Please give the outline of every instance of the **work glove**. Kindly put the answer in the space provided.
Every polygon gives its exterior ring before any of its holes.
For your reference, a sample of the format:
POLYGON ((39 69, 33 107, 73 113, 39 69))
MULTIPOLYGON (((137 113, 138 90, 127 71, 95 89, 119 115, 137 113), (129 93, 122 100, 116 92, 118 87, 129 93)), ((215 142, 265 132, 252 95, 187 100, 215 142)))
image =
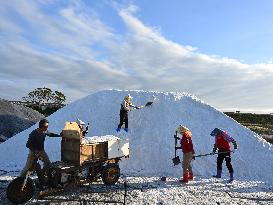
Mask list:
POLYGON ((193 156, 192 159, 195 160, 195 156, 193 156))
POLYGON ((218 148, 213 148, 213 153, 216 153, 217 149, 218 148))
POLYGON ((238 151, 236 150, 238 150, 238 145, 236 143, 234 146, 234 150, 238 151))

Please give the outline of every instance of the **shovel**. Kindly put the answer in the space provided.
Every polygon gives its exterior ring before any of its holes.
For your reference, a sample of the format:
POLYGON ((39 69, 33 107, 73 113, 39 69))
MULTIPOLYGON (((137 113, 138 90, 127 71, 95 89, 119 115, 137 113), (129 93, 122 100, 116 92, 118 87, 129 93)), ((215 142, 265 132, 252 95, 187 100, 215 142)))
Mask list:
POLYGON ((145 106, 149 106, 153 104, 153 102, 151 100, 149 103, 148 101, 145 105, 145 106))
POLYGON ((150 106, 154 103, 152 102, 150 102, 150 101, 145 104, 146 105, 138 106, 134 107, 132 110, 140 109, 145 107, 150 106))
POLYGON ((176 150, 181 148, 179 147, 177 147, 177 142, 180 138, 178 136, 177 130, 174 136, 175 142, 175 157, 172 159, 174 166, 178 165, 180 163, 180 159, 179 156, 177 156, 176 150))
POLYGON ((214 155, 219 154, 230 153, 234 153, 235 151, 236 150, 232 150, 230 151, 218 152, 214 152, 206 154, 195 155, 194 157, 197 158, 195 157, 200 157, 214 155))

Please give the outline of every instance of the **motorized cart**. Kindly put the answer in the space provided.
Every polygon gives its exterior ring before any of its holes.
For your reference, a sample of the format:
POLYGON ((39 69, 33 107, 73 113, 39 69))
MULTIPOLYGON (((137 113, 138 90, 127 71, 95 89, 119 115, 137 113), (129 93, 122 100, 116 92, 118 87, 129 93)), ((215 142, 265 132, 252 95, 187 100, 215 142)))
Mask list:
POLYGON ((67 122, 62 132, 61 149, 61 161, 53 162, 48 171, 44 172, 39 163, 39 159, 36 160, 32 168, 28 173, 26 177, 19 177, 13 180, 9 185, 7 189, 7 196, 10 201, 17 204, 26 202, 32 198, 36 190, 40 191, 40 197, 57 190, 63 190, 70 185, 79 185, 85 183, 91 183, 101 178, 105 185, 113 185, 118 181, 120 174, 119 161, 123 158, 129 157, 129 141, 112 136, 105 136, 85 138, 83 136, 82 131, 76 122, 67 122), (38 180, 33 180, 30 175, 36 171, 38 180))

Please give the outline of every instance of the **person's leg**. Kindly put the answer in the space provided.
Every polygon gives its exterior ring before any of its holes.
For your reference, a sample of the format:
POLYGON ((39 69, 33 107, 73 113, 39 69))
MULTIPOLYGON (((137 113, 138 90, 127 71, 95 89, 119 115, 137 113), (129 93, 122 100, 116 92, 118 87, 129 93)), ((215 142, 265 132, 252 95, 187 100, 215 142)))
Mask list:
POLYGON ((125 128, 129 129, 128 128, 128 112, 126 112, 124 118, 125 124, 125 128))
POLYGON ((29 152, 26 163, 23 169, 20 174, 21 177, 25 177, 28 171, 32 168, 35 158, 34 154, 30 149, 29 152))
POLYGON ((47 154, 44 150, 42 151, 40 151, 39 154, 39 159, 43 162, 44 166, 43 164, 43 169, 46 171, 48 171, 50 164, 51 163, 47 154))
POLYGON ((187 157, 186 153, 183 153, 183 159, 182 164, 183 172, 183 176, 186 172, 187 174, 188 169, 187 164, 187 157))
POLYGON ((218 154, 217 161, 217 174, 212 177, 221 178, 222 168, 222 164, 225 157, 225 155, 223 154, 218 154))
POLYGON ((44 188, 43 187, 46 183, 46 178, 47 180, 46 176, 48 176, 48 174, 50 166, 50 162, 49 158, 47 154, 43 149, 42 151, 40 151, 38 155, 39 155, 39 161, 40 159, 43 163, 43 167, 42 170, 40 164, 36 165, 37 166, 36 169, 40 184, 40 188, 44 188))
POLYGON ((124 116, 125 118, 124 113, 123 111, 120 111, 120 124, 118 126, 119 130, 122 126, 124 121, 124 116))
POLYGON ((230 176, 230 180, 228 181, 232 182, 233 180, 233 170, 234 172, 231 162, 231 158, 230 153, 228 153, 225 158, 227 168, 228 168, 230 176))
POLYGON ((190 159, 188 169, 188 179, 191 180, 193 179, 193 175, 191 162, 193 158, 193 154, 191 153, 189 153, 190 156, 189 157, 190 159))
POLYGON ((181 176, 182 179, 178 181, 185 183, 184 182, 186 183, 188 180, 188 179, 184 173, 188 172, 187 171, 186 164, 186 156, 183 152, 183 160, 181 164, 182 164, 182 178, 181 176))
POLYGON ((229 173, 233 173, 233 168, 231 162, 231 157, 229 153, 228 153, 225 158, 227 169, 228 167, 229 173))
POLYGON ((182 164, 183 168, 183 182, 186 183, 188 182, 188 172, 190 167, 190 163, 192 158, 192 153, 183 153, 183 166, 182 164))

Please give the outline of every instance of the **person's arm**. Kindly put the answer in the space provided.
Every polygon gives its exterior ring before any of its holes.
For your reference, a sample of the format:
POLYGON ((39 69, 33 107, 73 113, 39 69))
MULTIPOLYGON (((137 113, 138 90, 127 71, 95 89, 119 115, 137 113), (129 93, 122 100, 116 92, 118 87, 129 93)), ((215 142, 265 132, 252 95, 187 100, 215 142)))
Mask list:
POLYGON ((131 109, 136 107, 130 102, 131 103, 125 102, 126 104, 126 108, 127 106, 129 110, 133 110, 131 109))
POLYGON ((34 137, 35 139, 35 134, 32 132, 29 136, 26 146, 27 148, 31 150, 31 151, 34 155, 37 159, 39 156, 39 150, 38 152, 35 148, 35 141, 34 137))
POLYGON ((215 142, 213 149, 213 153, 215 153, 217 150, 217 146, 215 142))
POLYGON ((30 149, 32 151, 34 151, 33 144, 33 138, 31 134, 30 133, 28 140, 26 144, 26 147, 30 149))
POLYGON ((139 107, 131 103, 131 104, 128 105, 132 108, 139 109, 139 107))
POLYGON ((192 139, 190 144, 191 144, 192 153, 195 154, 195 151, 193 146, 192 139))
POLYGON ((124 100, 122 104, 124 110, 126 111, 130 111, 130 107, 126 101, 124 100))
POLYGON ((139 107, 135 105, 131 104, 130 107, 135 109, 139 109, 139 107))
POLYGON ((192 159, 195 160, 195 155, 194 157, 195 153, 195 152, 192 141, 191 139, 191 143, 192 153, 193 155, 192 159))
POLYGON ((85 130, 82 132, 83 136, 84 137, 89 131, 89 127, 87 126, 85 130))
POLYGON ((182 151, 185 150, 187 141, 183 135, 182 134, 181 141, 180 142, 182 151))
MULTIPOLYGON (((180 139, 180 147, 176 147, 176 149, 182 149, 182 144, 181 140, 183 139, 180 139)), ((178 140, 180 138, 175 139, 178 140)))
POLYGON ((238 146, 235 140, 232 141, 235 151, 236 150, 238 149, 238 146))
POLYGON ((235 140, 225 132, 224 133, 223 135, 225 140, 232 143, 234 147, 235 151, 236 150, 238 149, 238 146, 235 140))
POLYGON ((229 135, 225 132, 223 132, 223 135, 222 135, 226 141, 231 142, 235 140, 229 135))
POLYGON ((48 131, 46 133, 47 136, 52 137, 61 137, 61 135, 60 134, 56 134, 48 131))

